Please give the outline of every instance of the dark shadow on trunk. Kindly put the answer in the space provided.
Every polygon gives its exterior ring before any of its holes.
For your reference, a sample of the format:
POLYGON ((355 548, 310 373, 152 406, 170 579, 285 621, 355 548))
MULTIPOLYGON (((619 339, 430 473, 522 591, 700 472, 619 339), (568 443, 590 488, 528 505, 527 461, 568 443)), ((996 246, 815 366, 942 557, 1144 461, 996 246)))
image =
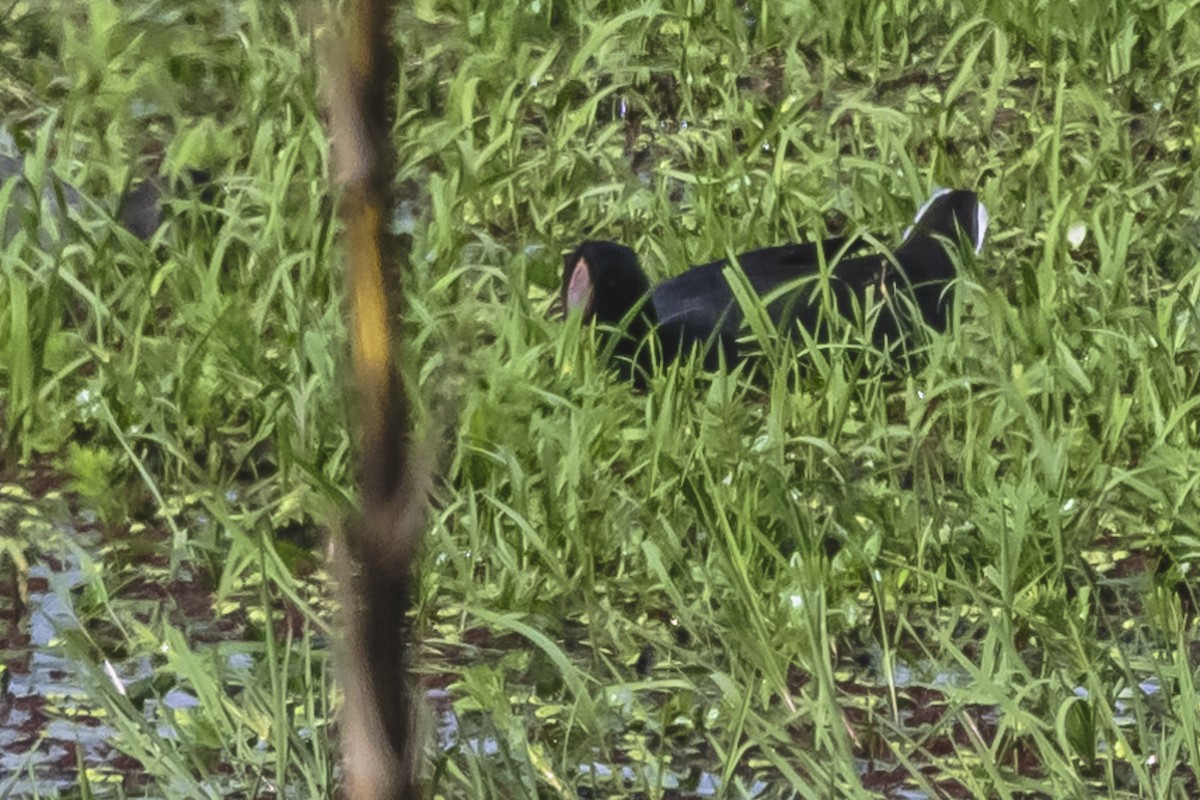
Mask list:
POLYGON ((392 4, 386 0, 354 0, 345 37, 331 54, 329 100, 333 154, 343 219, 355 386, 359 401, 361 515, 347 522, 344 539, 335 550, 343 619, 339 674, 346 696, 341 721, 345 795, 351 799, 416 797, 417 793, 416 691, 411 675, 412 646, 409 613, 418 583, 414 562, 424 528, 427 476, 414 466, 411 410, 394 362, 403 316, 395 310, 401 266, 386 230, 395 155, 389 138, 397 63, 391 38, 392 4))

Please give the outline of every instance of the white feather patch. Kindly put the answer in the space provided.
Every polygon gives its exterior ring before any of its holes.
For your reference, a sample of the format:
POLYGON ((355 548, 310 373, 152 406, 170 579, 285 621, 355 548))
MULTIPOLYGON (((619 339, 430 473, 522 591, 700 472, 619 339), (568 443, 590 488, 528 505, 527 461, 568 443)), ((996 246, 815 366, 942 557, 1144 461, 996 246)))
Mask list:
POLYGON ((987 209, 981 201, 977 203, 977 210, 975 252, 978 256, 982 251, 990 218, 987 209))
MULTIPOLYGON (((981 253, 985 240, 990 217, 988 212, 983 203, 977 201, 977 212, 974 248, 976 255, 981 253)), ((913 222, 903 233, 902 241, 907 241, 914 228, 937 199, 953 191, 944 188, 936 190, 924 204, 918 209, 913 222)))

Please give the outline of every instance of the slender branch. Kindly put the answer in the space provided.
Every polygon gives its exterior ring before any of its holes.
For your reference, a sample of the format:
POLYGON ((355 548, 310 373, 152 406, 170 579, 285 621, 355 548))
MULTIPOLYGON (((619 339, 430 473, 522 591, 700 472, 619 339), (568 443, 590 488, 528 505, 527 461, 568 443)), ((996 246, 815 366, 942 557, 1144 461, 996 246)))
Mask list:
POLYGON ((397 375, 394 355, 401 332, 400 315, 390 308, 385 269, 392 270, 399 282, 400 267, 386 231, 395 155, 391 143, 389 102, 396 79, 396 59, 390 37, 393 4, 387 0, 352 0, 347 36, 332 68, 329 101, 336 180, 340 191, 351 320, 351 345, 361 424, 360 463, 361 515, 346 525, 345 546, 337 548, 337 571, 345 621, 339 668, 346 698, 341 721, 346 796, 352 799, 413 797, 417 794, 415 692, 410 674, 411 632, 408 618, 417 578, 412 564, 424 529, 425 483, 412 469, 412 420, 408 401, 397 375))

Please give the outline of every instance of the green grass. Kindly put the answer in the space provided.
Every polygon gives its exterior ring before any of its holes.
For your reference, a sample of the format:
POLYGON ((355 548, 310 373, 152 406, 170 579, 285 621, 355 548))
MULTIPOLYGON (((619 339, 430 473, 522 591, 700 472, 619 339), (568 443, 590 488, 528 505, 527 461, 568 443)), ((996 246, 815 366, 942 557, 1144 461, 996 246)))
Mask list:
MULTIPOLYGON (((425 672, 459 721, 455 747, 429 747, 430 790, 442 797, 689 797, 717 783, 726 797, 894 797, 902 787, 932 796, 1186 798, 1200 790, 1200 591, 1200 184, 1192 157, 1200 131, 1200 6, 1195 2, 775 3, 418 0, 401 12, 397 182, 408 319, 405 365, 438 481, 417 615, 425 672), (893 376, 853 335, 818 352, 772 351, 762 375, 708 375, 676 364, 637 394, 598 365, 591 332, 549 316, 563 251, 587 236, 618 239, 635 248, 655 279, 732 251, 820 235, 845 223, 893 243, 934 186, 975 187, 993 216, 985 254, 964 267, 951 333, 933 338, 921 371, 893 376)), ((0 251, 0 458, 10 482, 53 474, 71 502, 43 499, 64 520, 100 530, 102 545, 84 548, 86 583, 69 593, 84 634, 63 634, 122 750, 142 762, 151 785, 80 785, 77 793, 197 797, 233 790, 327 796, 336 784, 328 593, 318 538, 353 501, 342 299, 317 72, 327 32, 318 5, 212 0, 18 3, 0 10, 0 117, 40 180, 67 179, 107 206, 149 163, 212 168, 222 187, 212 207, 179 201, 175 220, 146 246, 89 208, 40 244, 35 219, 0 251), (115 693, 104 660, 152 665, 138 696, 115 693), (146 585, 178 586, 200 586, 201 609, 183 607, 181 588, 148 602, 146 585), (200 703, 174 711, 160 701, 174 687, 200 703), (207 616, 226 626, 208 640, 195 628, 207 616)), ((0 541, 7 575, 67 547, 6 521, 0 541)))

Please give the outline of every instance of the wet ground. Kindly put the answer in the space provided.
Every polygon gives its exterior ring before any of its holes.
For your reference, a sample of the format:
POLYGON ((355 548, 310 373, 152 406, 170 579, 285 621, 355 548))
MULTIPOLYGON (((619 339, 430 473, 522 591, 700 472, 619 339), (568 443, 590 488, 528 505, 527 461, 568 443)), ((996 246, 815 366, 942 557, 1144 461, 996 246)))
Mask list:
POLYGON ((73 531, 53 525, 38 507, 43 498, 34 498, 19 485, 0 486, 0 521, 4 522, 1 535, 19 547, 28 541, 39 541, 46 552, 26 552, 35 559, 24 571, 8 557, 0 587, 0 611, 4 620, 0 635, 0 660, 3 664, 3 696, 0 700, 0 796, 22 796, 75 785, 80 765, 112 765, 114 772, 120 769, 119 755, 110 744, 112 732, 93 708, 75 665, 57 649, 58 630, 74 626, 74 616, 63 598, 83 580, 78 564, 70 564, 70 557, 51 557, 50 551, 67 552, 67 544, 73 540, 86 547, 90 537, 85 531, 73 531))
MULTIPOLYGON (((136 794, 149 781, 141 764, 118 748, 118 734, 95 687, 101 680, 124 696, 149 690, 155 677, 155 668, 148 656, 130 657, 120 645, 121 635, 95 611, 109 599, 100 572, 114 551, 140 555, 144 584, 125 583, 121 601, 145 606, 144 620, 154 617, 148 610, 170 597, 171 615, 193 612, 184 625, 195 632, 194 643, 237 634, 238 625, 215 615, 210 595, 186 565, 170 579, 163 559, 145 545, 155 538, 143 531, 124 540, 104 536, 91 515, 73 512, 71 498, 43 474, 21 483, 0 484, 0 540, 8 551, 0 566, 0 661, 3 665, 0 701, 0 798, 34 796, 136 794), (28 562, 14 562, 14 553, 28 562)), ((158 703, 177 710, 196 706, 197 698, 180 688, 169 688, 143 700, 147 719, 154 719, 158 703)))
MULTIPOLYGON (((0 541, 9 553, 0 567, 0 658, 3 694, 0 698, 0 798, 35 796, 145 796, 155 792, 142 764, 119 747, 120 735, 96 689, 105 683, 124 697, 140 694, 142 714, 166 738, 177 733, 162 723, 159 704, 179 713, 200 704, 184 680, 160 682, 150 656, 130 657, 97 608, 109 600, 98 570, 116 563, 137 567, 120 588, 121 602, 132 604, 143 619, 169 618, 196 648, 214 648, 233 675, 263 655, 243 611, 216 608, 214 591, 187 563, 174 570, 162 554, 166 540, 141 530, 138 537, 109 537, 50 480, 35 476, 23 483, 0 485, 0 541), (26 565, 12 559, 15 553, 29 559, 26 565)), ((962 702, 959 688, 971 685, 970 673, 892 656, 890 672, 882 666, 890 659, 870 644, 842 656, 836 681, 846 728, 861 756, 858 767, 863 786, 886 798, 972 797, 970 789, 944 774, 941 760, 960 758, 981 743, 995 745, 1001 721, 996 707, 962 702), (923 742, 914 764, 899 764, 889 743, 893 725, 909 741, 923 742), (924 778, 914 780, 913 765, 924 778)), ((629 749, 579 766, 580 798, 625 793, 672 798, 705 798, 720 795, 723 777, 711 771, 715 755, 701 731, 685 727, 631 727, 622 738, 629 749), (645 758, 646 751, 668 754, 669 759, 645 758)), ((506 732, 489 710, 472 703, 463 655, 428 649, 425 683, 441 758, 462 751, 487 758, 505 758, 506 732)), ((1092 553, 1099 598, 1118 633, 1134 609, 1129 602, 1164 580, 1161 557, 1121 550, 1112 547, 1092 553)), ((629 725, 628 710, 640 702, 659 709, 672 703, 669 691, 635 689, 639 677, 653 680, 660 654, 650 652, 631 668, 630 686, 614 688, 606 701, 618 712, 613 720, 629 725)), ((1149 663, 1113 705, 1117 725, 1133 729, 1146 709, 1170 710, 1149 663)), ((464 634, 472 669, 500 668, 512 654, 530 650, 528 642, 478 629, 464 634)), ((552 717, 537 688, 546 678, 526 663, 527 686, 518 686, 519 676, 510 676, 513 719, 552 717)), ((750 751, 743 760, 749 766, 728 776, 748 798, 773 793, 759 775, 770 754, 750 751)), ((998 745, 1000 757, 1034 780, 1043 768, 1019 737, 998 745)), ((1193 587, 1181 581, 1175 587, 1187 604, 1194 604, 1193 587)), ((796 670, 788 680, 799 691, 811 677, 796 670)), ((1195 665, 1200 663, 1200 641, 1189 650, 1195 665)), ((969 653, 973 631, 963 629, 969 653)), ((796 729, 795 737, 811 737, 811 731, 796 729)), ((211 784, 214 795, 225 794, 220 784, 211 784)), ((267 789, 248 796, 276 796, 267 789)), ((1115 770, 1127 769, 1114 757, 1115 770)))

